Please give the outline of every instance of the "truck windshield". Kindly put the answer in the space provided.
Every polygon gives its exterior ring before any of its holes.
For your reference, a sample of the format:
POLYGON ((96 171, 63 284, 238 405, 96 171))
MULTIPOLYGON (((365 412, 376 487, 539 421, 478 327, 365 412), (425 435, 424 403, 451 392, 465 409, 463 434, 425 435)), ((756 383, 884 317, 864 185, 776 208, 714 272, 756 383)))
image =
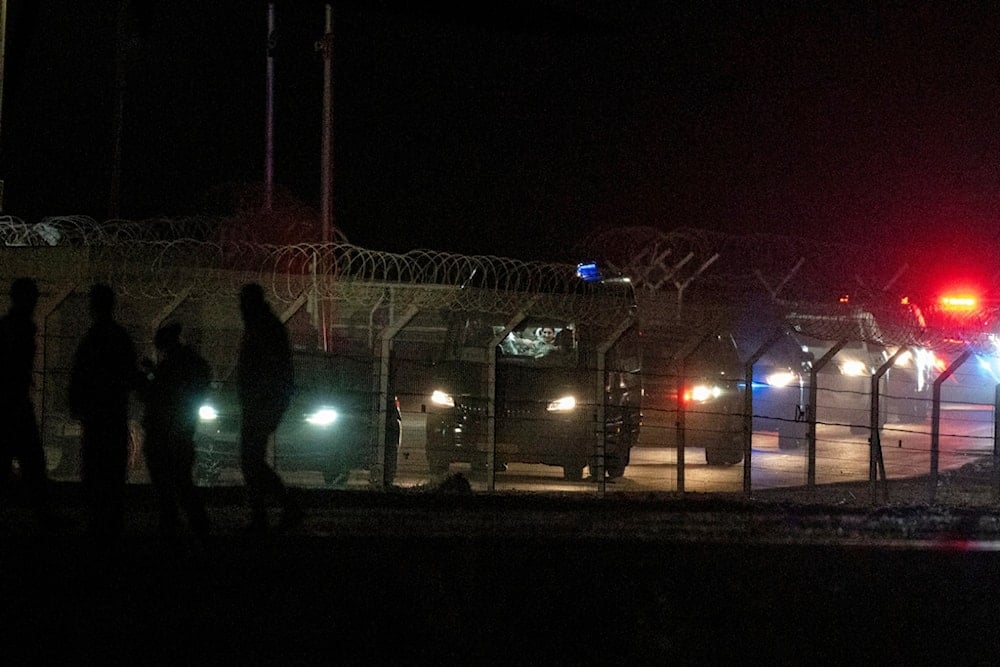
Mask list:
MULTIPOLYGON (((547 365, 571 365, 576 347, 575 329, 571 323, 559 322, 561 323, 532 323, 521 326, 510 332, 499 344, 500 356, 501 360, 523 363, 537 362, 547 365)), ((498 334, 503 328, 499 327, 495 329, 498 334)))

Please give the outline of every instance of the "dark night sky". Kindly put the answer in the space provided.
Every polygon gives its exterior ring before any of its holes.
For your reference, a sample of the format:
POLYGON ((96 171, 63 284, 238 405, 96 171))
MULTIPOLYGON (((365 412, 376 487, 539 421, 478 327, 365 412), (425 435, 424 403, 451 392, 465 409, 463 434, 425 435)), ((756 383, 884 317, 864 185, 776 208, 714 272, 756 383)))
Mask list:
MULTIPOLYGON (((456 10, 476 3, 335 2, 335 222, 356 245, 394 251, 416 248, 553 259, 577 237, 610 227, 640 225, 802 235, 806 238, 884 245, 894 265, 905 260, 934 272, 962 263, 981 276, 994 274, 1000 215, 1000 45, 996 12, 987 4, 875 3, 870 7, 817 3, 670 3, 615 0, 519 0, 488 10, 456 10)), ((134 2, 136 47, 128 69, 120 210, 128 218, 212 211, 221 187, 263 180, 266 2, 134 2)), ((44 215, 83 214, 102 219, 109 215, 117 1, 93 0, 84 14, 72 0, 11 0, 1 143, 6 212, 32 221, 44 215)), ((323 30, 323 2, 277 2, 275 182, 309 205, 318 203, 322 64, 312 45, 323 30)))

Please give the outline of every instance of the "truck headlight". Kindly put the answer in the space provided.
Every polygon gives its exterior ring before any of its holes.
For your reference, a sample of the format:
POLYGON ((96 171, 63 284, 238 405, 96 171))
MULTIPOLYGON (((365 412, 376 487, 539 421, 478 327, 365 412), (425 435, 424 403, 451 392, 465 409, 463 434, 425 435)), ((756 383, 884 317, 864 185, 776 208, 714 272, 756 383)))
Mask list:
POLYGON ((445 407, 453 408, 455 404, 453 396, 441 390, 436 390, 432 392, 431 401, 433 404, 445 407))
POLYGON ((198 411, 199 420, 207 422, 210 421, 215 421, 218 417, 218 412, 216 408, 209 404, 203 404, 198 411))
POLYGON ((547 411, 557 413, 564 413, 573 411, 576 406, 576 400, 574 396, 565 396, 550 402, 547 406, 547 411))
POLYGON ((776 387, 785 387, 798 382, 798 375, 788 370, 783 370, 772 373, 766 376, 765 381, 769 386, 776 387))
POLYGON ((914 361, 912 352, 909 350, 905 350, 895 358, 894 365, 897 367, 907 367, 913 365, 914 361))
POLYGON ((685 393, 685 400, 702 403, 712 399, 717 398, 722 395, 722 389, 718 386, 700 384, 702 385, 696 385, 688 389, 685 393))
POLYGON ((856 360, 846 360, 840 364, 840 370, 843 375, 852 376, 852 377, 861 376, 867 374, 867 367, 863 362, 856 360))
POLYGON ((312 425, 320 427, 325 427, 330 425, 336 421, 338 417, 338 413, 335 409, 328 407, 322 407, 307 416, 305 421, 312 425))

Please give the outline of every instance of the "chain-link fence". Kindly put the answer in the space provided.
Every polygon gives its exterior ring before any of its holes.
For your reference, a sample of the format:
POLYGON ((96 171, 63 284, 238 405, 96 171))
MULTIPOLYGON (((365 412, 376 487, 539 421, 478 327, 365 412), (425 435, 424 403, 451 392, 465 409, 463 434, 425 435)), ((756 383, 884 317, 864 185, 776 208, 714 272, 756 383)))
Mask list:
MULTIPOLYGON (((689 231, 668 235, 646 229, 616 231, 616 241, 597 239, 607 267, 603 281, 584 282, 573 265, 420 251, 401 255, 361 249, 346 243, 275 246, 231 238, 224 223, 210 219, 98 223, 82 218, 52 218, 31 226, 12 219, 0 222, 0 280, 29 276, 40 282, 36 403, 52 476, 69 480, 78 476, 78 429, 66 406, 67 383, 74 349, 88 325, 86 291, 97 280, 112 285, 118 296, 117 316, 144 355, 152 356, 152 333, 167 320, 182 323, 185 337, 211 361, 215 379, 198 432, 198 479, 201 484, 242 484, 238 463, 238 410, 232 377, 242 326, 236 300, 240 285, 258 281, 289 330, 295 349, 297 396, 272 444, 273 463, 294 484, 360 488, 436 488, 443 483, 467 483, 472 490, 565 493, 753 493, 768 489, 858 484, 877 503, 897 480, 928 477, 927 500, 935 501, 936 478, 949 470, 994 457, 997 367, 989 328, 928 323, 925 314, 875 289, 865 300, 840 303, 782 296, 818 293, 817 257, 806 262, 789 246, 770 239, 724 237, 689 231)), ((135 404, 132 480, 145 481, 139 422, 142 405, 135 404)), ((845 259, 864 254, 827 248, 816 256, 845 259)))

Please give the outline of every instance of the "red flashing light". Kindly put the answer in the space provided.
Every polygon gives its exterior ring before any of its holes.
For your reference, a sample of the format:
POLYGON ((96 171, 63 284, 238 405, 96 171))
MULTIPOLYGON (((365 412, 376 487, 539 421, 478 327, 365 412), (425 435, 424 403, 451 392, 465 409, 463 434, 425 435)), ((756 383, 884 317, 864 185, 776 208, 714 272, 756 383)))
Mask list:
POLYGON ((850 303, 849 302, 849 295, 841 295, 839 298, 839 303, 844 304, 850 303))
POLYGON ((940 298, 940 302, 942 309, 955 312, 968 312, 976 309, 978 302, 976 296, 966 295, 945 295, 940 298))

